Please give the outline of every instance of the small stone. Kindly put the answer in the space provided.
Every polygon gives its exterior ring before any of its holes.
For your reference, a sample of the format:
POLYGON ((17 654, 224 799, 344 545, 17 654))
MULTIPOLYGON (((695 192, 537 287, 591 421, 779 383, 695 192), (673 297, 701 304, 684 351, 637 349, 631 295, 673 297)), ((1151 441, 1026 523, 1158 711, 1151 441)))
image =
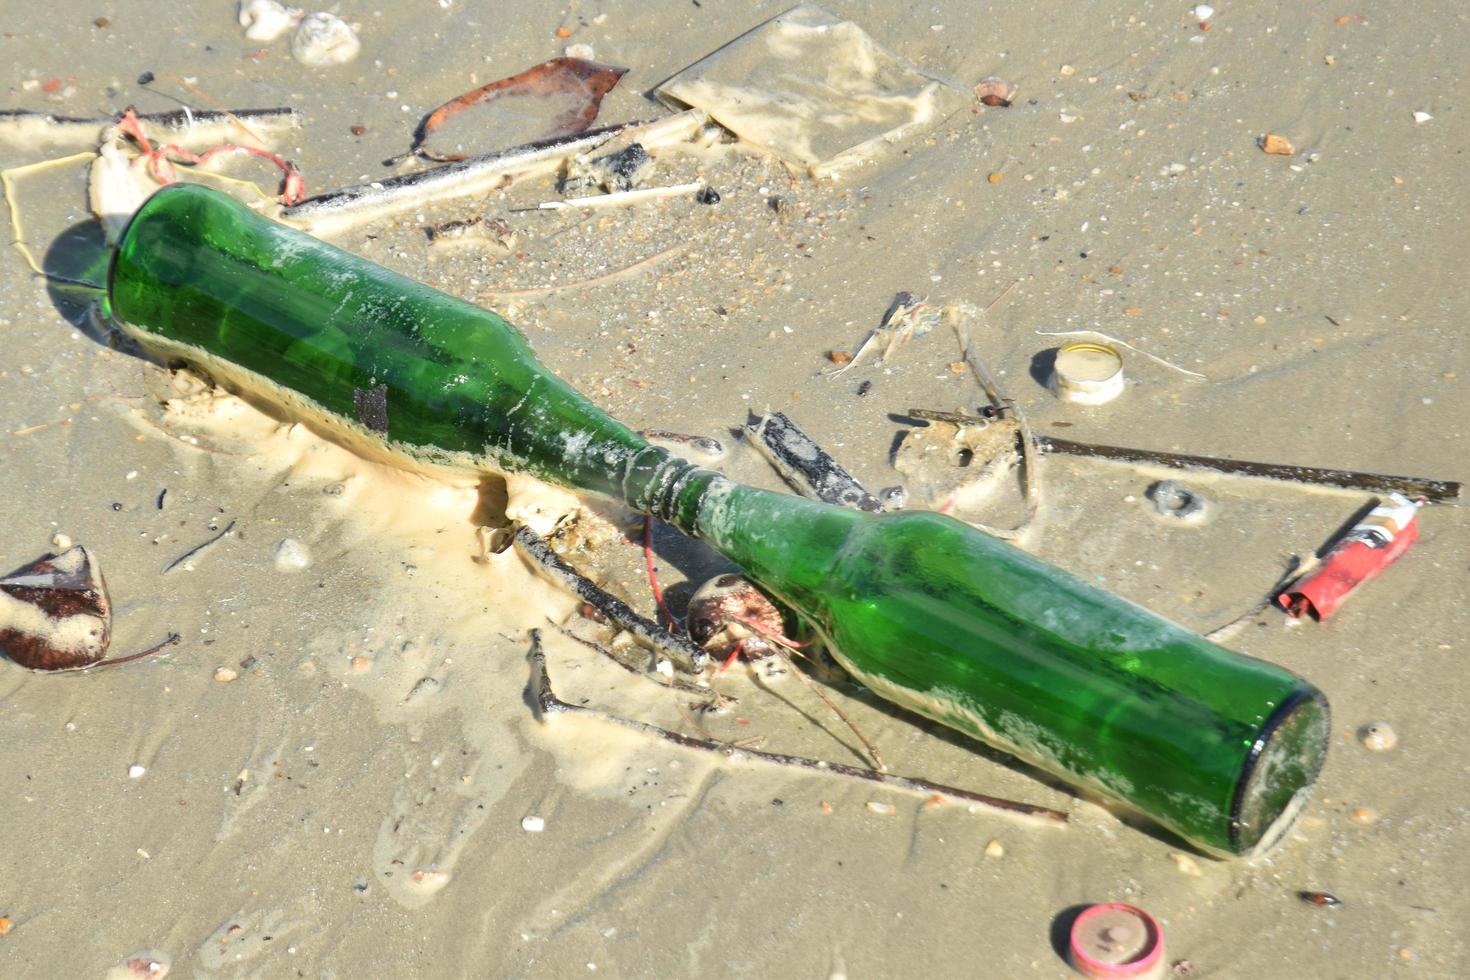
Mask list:
POLYGON ((1296 152, 1292 143, 1284 137, 1273 134, 1267 134, 1260 139, 1259 144, 1263 152, 1269 154, 1291 156, 1296 152))
POLYGON ((284 572, 294 572, 303 570, 310 566, 312 560, 309 548, 303 543, 293 538, 284 538, 276 546, 273 553, 273 562, 278 570, 284 572))
POLYGON ((825 815, 831 815, 834 811, 833 807, 826 799, 819 802, 819 810, 825 815))
POLYGON ((1076 74, 1076 68, 1066 63, 1059 68, 1059 74, 1064 77, 1069 77, 1076 74))
POLYGON ((1207 4, 1198 4, 1192 11, 1194 18, 1198 21, 1202 22, 1210 20, 1213 16, 1215 12, 1215 8, 1207 4))
POLYGON ((1377 822, 1379 818, 1377 812, 1371 808, 1365 807, 1358 807, 1349 812, 1349 819, 1354 823, 1361 826, 1370 826, 1377 822))
POLYGON ((523 818, 521 822, 521 826, 524 831, 528 833, 542 833, 545 829, 546 823, 543 817, 531 815, 523 818))
POLYGON ((833 364, 846 364, 852 360, 852 356, 848 351, 832 350, 827 352, 827 357, 833 364))
POLYGON ((372 659, 366 656, 359 655, 352 658, 350 662, 350 667, 352 672, 358 674, 364 674, 370 672, 372 668, 372 659))
POLYGON ((436 891, 444 887, 450 880, 449 872, 441 870, 420 869, 410 873, 410 879, 414 884, 419 886, 426 891, 436 891))
POLYGON ((60 551, 67 551, 71 549, 73 545, 72 539, 67 535, 58 531, 51 539, 52 546, 56 548, 60 551))
POLYGON ((5 936, 13 929, 13 920, 8 916, 0 916, 0 936, 5 936))
POLYGON ((141 778, 146 773, 146 768, 139 764, 132 764, 128 770, 128 778, 133 779, 141 778))
POLYGON ((866 805, 869 812, 881 815, 892 815, 895 811, 895 807, 890 804, 873 801, 869 801, 866 805))
POLYGON ((1177 870, 1182 874, 1192 877, 1202 877, 1203 872, 1197 861, 1187 854, 1172 852, 1168 855, 1174 862, 1177 870))
POLYGON ((997 839, 991 839, 984 848, 984 853, 985 857, 996 860, 1003 858, 1005 853, 1004 845, 997 839))
POLYGON ((1413 118, 1416 124, 1422 124, 1435 118, 1427 112, 1421 111, 1415 111, 1413 114, 1413 118))
POLYGON ((352 27, 334 14, 323 12, 316 12, 303 19, 293 32, 290 43, 292 55, 303 64, 316 67, 338 65, 352 61, 360 53, 361 43, 352 27))
POLYGON ((987 177, 987 181, 991 184, 1000 184, 1004 178, 1003 173, 996 171, 990 173, 987 177))
POLYGON ((233 668, 223 665, 216 668, 213 675, 215 681, 221 683, 230 683, 236 680, 239 676, 238 672, 233 668))
POLYGON ((1369 722, 1360 728, 1358 734, 1359 739, 1365 749, 1374 752, 1385 752, 1390 751, 1398 745, 1398 737, 1392 726, 1385 722, 1369 722))

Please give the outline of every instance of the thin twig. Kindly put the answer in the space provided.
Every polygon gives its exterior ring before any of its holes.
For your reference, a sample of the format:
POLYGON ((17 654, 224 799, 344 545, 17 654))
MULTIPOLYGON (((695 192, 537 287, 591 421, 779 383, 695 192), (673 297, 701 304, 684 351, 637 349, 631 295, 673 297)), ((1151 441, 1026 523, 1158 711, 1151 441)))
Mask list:
POLYGON ((201 556, 211 549, 231 533, 236 525, 236 521, 232 520, 225 528, 209 539, 180 555, 163 568, 161 574, 167 575, 177 570, 192 570, 191 560, 201 556))
POLYGON ((1180 469, 1207 469, 1226 474, 1267 478, 1321 486, 1378 493, 1398 492, 1411 497, 1422 497, 1431 502, 1442 502, 1457 499, 1462 488, 1459 482, 1335 469, 1242 461, 1216 457, 1082 443, 1047 435, 1038 438, 1041 451, 1180 469))
POLYGON ((514 289, 492 289, 490 295, 495 298, 549 294, 568 289, 572 289, 605 283, 612 280, 644 269, 689 248, 689 242, 681 242, 623 267, 595 277, 566 283, 546 286, 514 289))
POLYGON ((582 576, 556 554, 547 542, 528 526, 521 525, 511 539, 518 552, 549 580, 596 608, 613 624, 626 631, 643 645, 667 656, 682 668, 694 674, 702 673, 708 662, 708 654, 688 639, 674 634, 637 613, 625 603, 582 576))
MULTIPOLYGON (((951 322, 962 349, 963 357, 994 408, 1003 413, 1010 412, 1017 422, 1021 445, 1025 515, 1021 523, 1010 529, 1000 529, 973 522, 967 522, 980 530, 1005 540, 1017 540, 1024 536, 1039 510, 1041 489, 1041 481, 1035 437, 1024 413, 1014 401, 1004 396, 986 366, 973 351, 966 321, 957 315, 951 322)), ((1013 282, 980 313, 983 317, 1017 284, 1013 282)))
MULTIPOLYGON (((703 686, 676 676, 666 677, 631 662, 607 646, 577 635, 564 627, 548 620, 551 626, 565 637, 602 655, 626 671, 666 688, 702 698, 708 706, 724 708, 738 704, 738 698, 724 694, 708 686, 703 686)), ((642 655, 646 661, 647 652, 642 655)))
POLYGON ((621 717, 598 709, 566 702, 556 696, 550 682, 539 630, 532 629, 530 635, 531 691, 539 719, 544 723, 559 714, 583 714, 687 748, 710 752, 737 761, 753 761, 883 785, 898 790, 948 798, 968 805, 972 812, 983 809, 1013 816, 1031 817, 1051 826, 1067 823, 1068 814, 1054 809, 980 794, 914 777, 905 777, 864 768, 785 754, 736 747, 716 740, 692 737, 647 723, 621 717))
POLYGON ((1263 611, 1272 605, 1276 596, 1291 582, 1320 564, 1320 559, 1314 554, 1304 560, 1297 556, 1292 557, 1285 571, 1267 593, 1247 610, 1232 620, 1203 634, 1205 638, 1217 643, 1224 643, 1239 633, 1241 629, 1263 611))

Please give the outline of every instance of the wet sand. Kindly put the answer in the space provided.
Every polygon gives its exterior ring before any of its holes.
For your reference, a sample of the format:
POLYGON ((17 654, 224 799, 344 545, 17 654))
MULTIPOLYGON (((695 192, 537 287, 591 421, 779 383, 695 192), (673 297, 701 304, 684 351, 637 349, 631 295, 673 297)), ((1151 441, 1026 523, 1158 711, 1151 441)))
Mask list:
MULTIPOLYGON (((89 676, 42 677, 0 662, 0 787, 8 838, 0 891, 0 975, 98 976, 135 951, 159 950, 180 976, 765 976, 1070 975, 1056 950, 1059 925, 1082 903, 1123 900, 1150 910, 1194 976, 1460 976, 1467 972, 1463 760, 1466 523, 1461 505, 1425 508, 1416 547, 1326 624, 1293 625, 1269 611, 1227 645, 1303 673, 1333 701, 1335 739, 1316 792, 1287 841, 1259 860, 1180 864, 1181 843, 1133 825, 963 738, 839 686, 832 690, 898 771, 1069 811, 1069 827, 1049 830, 877 789, 717 762, 583 721, 542 728, 526 702, 526 630, 572 615, 574 603, 532 577, 511 551, 477 562, 476 492, 386 470, 106 345, 7 250, 0 257, 0 439, 7 478, 0 513, 0 569, 28 563, 63 533, 98 555, 115 603, 113 653, 128 653, 178 631, 183 642, 154 659, 89 676), (1398 747, 1369 753, 1354 732, 1374 720, 1394 726, 1398 747), (236 530, 184 571, 161 570, 233 520, 236 530), (288 537, 309 551, 308 567, 282 571, 274 554, 288 537), (1331 891, 1336 909, 1302 903, 1298 890, 1331 891)), ((334 243, 508 315, 552 368, 627 423, 721 437, 731 476, 774 487, 779 478, 729 431, 765 409, 786 411, 873 490, 900 482, 890 456, 906 408, 975 409, 982 397, 944 329, 832 379, 827 351, 854 350, 899 290, 981 307, 1016 284, 971 332, 977 350, 1042 433, 1118 445, 1453 479, 1467 479, 1463 164, 1466 40, 1454 5, 1268 11, 1224 3, 1203 32, 1184 3, 1026 5, 982 10, 947 0, 930 6, 831 4, 905 59, 964 88, 993 73, 1020 86, 1013 109, 966 109, 834 183, 792 175, 776 161, 735 151, 658 160, 652 184, 704 179, 723 197, 715 207, 682 200, 599 214, 507 212, 556 197, 551 181, 334 233, 334 243), (1125 351, 1128 390, 1097 409, 1060 403, 1034 375, 1054 331, 1098 329, 1206 377, 1199 382, 1125 351), (512 222, 518 255, 430 251, 423 225, 482 211, 512 222), (1261 153, 1266 132, 1290 139, 1294 157, 1261 153)), ((296 105, 309 120, 286 149, 315 191, 383 175, 423 114, 453 95, 584 44, 630 72, 602 104, 602 122, 652 115, 646 91, 786 5, 704 4, 344 7, 364 43, 351 65, 308 70, 286 47, 244 40, 226 2, 180 10, 30 6, 10 12, 0 44, 7 106, 78 115, 201 104, 180 78, 227 106, 296 105)), ((1369 498, 1253 479, 1188 477, 1211 501, 1210 519, 1191 527, 1156 518, 1144 491, 1159 475, 1123 465, 1048 457, 1040 518, 1027 549, 1194 629, 1209 630, 1254 604, 1294 556, 1326 542, 1369 498)), ((860 747, 806 690, 737 676, 722 685, 741 703, 706 723, 719 738, 765 737, 764 748, 860 763, 860 747)), ((547 643, 559 693, 688 731, 668 694, 550 631, 547 643)), ((20 187, 29 241, 37 252, 88 217, 82 169, 29 176, 20 187)), ((589 559, 651 614, 638 545, 611 532, 589 559)), ((661 532, 654 541, 673 602, 722 565, 661 532)), ((1001 500, 983 516, 1002 526, 1020 511, 1001 500)), ((42 158, 7 146, 4 167, 42 158)))

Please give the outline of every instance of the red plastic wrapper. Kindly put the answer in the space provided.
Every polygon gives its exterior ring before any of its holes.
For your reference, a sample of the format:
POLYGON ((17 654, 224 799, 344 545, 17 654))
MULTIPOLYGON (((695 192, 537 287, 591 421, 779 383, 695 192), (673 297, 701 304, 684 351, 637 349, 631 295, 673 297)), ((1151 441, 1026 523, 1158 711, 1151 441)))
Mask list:
POLYGON ((1358 586, 1375 577, 1404 553, 1418 537, 1417 512, 1420 505, 1398 494, 1391 494, 1356 525, 1330 550, 1319 567, 1294 583, 1275 597, 1275 602, 1284 610, 1296 618, 1305 613, 1320 621, 1330 617, 1358 586))

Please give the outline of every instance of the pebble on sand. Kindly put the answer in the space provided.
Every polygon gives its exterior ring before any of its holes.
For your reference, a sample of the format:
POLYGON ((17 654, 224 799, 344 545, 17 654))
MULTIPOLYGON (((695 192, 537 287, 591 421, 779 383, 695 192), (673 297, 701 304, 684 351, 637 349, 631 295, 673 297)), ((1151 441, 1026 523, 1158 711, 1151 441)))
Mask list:
POLYGON ((523 831, 530 833, 539 833, 545 830, 546 823, 543 817, 531 815, 523 818, 521 824, 523 831))
POLYGON ((1004 845, 997 839, 991 839, 984 848, 984 855, 988 858, 997 860, 1004 857, 1005 851, 1004 845))
POLYGON ((1352 822, 1361 826, 1369 826, 1377 822, 1378 818, 1378 814, 1374 809, 1367 807, 1358 807, 1349 812, 1349 818, 1352 822))
POLYGON ((133 779, 141 778, 146 772, 146 768, 139 764, 132 764, 128 770, 128 778, 133 779))
POLYGON ((221 683, 230 683, 236 680, 239 676, 238 671, 233 668, 223 665, 216 668, 213 675, 215 681, 221 683))
POLYGON ((334 14, 323 12, 316 12, 303 19, 293 32, 290 43, 293 57, 303 64, 316 67, 344 64, 353 60, 360 53, 361 43, 352 27, 334 14))
POLYGON ((1380 721, 1374 721, 1363 726, 1359 729, 1358 738, 1366 750, 1374 752, 1385 752, 1390 751, 1398 745, 1398 736, 1390 724, 1380 721))
POLYGON ((273 553, 273 562, 278 570, 285 572, 293 572, 302 570, 310 566, 312 560, 309 548, 303 543, 293 538, 288 537, 281 540, 276 546, 273 553))

